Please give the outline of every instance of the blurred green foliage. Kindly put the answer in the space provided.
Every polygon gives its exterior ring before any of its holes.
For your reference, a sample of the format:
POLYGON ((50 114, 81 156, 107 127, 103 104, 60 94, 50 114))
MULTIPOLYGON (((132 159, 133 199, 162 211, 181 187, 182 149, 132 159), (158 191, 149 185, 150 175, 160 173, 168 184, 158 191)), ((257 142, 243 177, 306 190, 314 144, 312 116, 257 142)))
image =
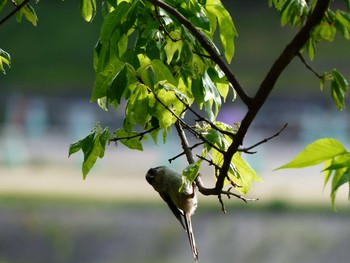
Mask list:
MULTIPOLYGON (((71 94, 78 93, 82 91, 90 91, 93 85, 94 75, 92 63, 93 55, 93 48, 97 41, 99 34, 99 30, 101 17, 98 13, 95 18, 95 22, 91 24, 86 23, 79 14, 79 1, 41 1, 37 4, 32 4, 38 17, 38 22, 36 27, 26 20, 23 19, 19 24, 14 17, 2 25, 0 29, 1 48, 11 54, 12 62, 11 69, 6 69, 6 75, 0 76, 0 87, 2 91, 16 91, 50 93, 71 94)), ((8 4, 1 14, 2 18, 12 10, 8 4)))

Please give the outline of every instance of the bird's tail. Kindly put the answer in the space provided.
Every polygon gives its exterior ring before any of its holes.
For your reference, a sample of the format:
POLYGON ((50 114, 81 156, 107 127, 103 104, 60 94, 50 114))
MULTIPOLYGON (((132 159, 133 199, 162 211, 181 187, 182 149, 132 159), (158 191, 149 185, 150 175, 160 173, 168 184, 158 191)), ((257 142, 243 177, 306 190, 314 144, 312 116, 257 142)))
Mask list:
POLYGON ((186 229, 190 244, 194 258, 194 259, 197 263, 198 259, 198 251, 196 245, 193 231, 191 221, 191 217, 186 212, 185 214, 185 223, 186 229))

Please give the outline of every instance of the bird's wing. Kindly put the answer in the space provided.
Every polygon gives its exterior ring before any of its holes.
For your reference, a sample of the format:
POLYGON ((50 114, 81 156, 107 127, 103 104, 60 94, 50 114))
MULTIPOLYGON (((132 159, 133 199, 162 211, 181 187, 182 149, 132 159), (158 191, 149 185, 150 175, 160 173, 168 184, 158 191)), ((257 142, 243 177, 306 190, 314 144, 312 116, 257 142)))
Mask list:
POLYGON ((171 210, 175 216, 181 224, 185 230, 185 226, 182 220, 183 212, 179 209, 177 207, 171 199, 169 195, 165 192, 160 192, 162 193, 159 193, 162 198, 168 205, 171 210))

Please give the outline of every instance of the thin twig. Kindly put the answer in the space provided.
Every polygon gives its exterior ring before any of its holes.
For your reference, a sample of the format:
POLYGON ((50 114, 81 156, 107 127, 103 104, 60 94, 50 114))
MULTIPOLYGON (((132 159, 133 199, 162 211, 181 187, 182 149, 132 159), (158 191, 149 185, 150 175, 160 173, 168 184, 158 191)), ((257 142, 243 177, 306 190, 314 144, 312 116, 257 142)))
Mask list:
POLYGON ((208 166, 214 166, 216 170, 221 168, 211 160, 208 159, 202 156, 197 154, 196 156, 200 159, 204 160, 205 161, 210 165, 208 166))
POLYGON ((222 189, 221 194, 227 195, 227 196, 230 200, 231 196, 233 196, 238 197, 236 198, 240 199, 246 203, 250 202, 251 201, 257 201, 260 199, 256 198, 247 198, 241 195, 234 193, 231 191, 232 187, 230 187, 227 191, 223 190, 222 189))
POLYGON ((253 153, 251 152, 250 151, 250 150, 264 143, 266 143, 270 140, 278 136, 285 130, 288 125, 288 123, 286 123, 278 132, 271 136, 249 147, 241 149, 238 150, 245 153, 253 153))
POLYGON ((222 199, 222 195, 220 193, 218 196, 219 201, 221 205, 222 210, 224 214, 228 214, 227 213, 224 203, 222 199))
MULTIPOLYGON (((170 163, 180 157, 185 154, 185 151, 183 151, 183 152, 169 159, 168 158, 169 163, 170 163)), ((201 143, 194 144, 194 145, 188 148, 191 150, 192 150, 199 146, 204 144, 204 142, 199 142, 201 143)))
POLYGON ((13 10, 6 16, 0 21, 0 26, 8 20, 14 15, 22 9, 30 0, 25 0, 20 4, 15 6, 17 7, 13 10))
POLYGON ((321 75, 312 68, 306 61, 300 52, 297 55, 305 66, 305 67, 311 71, 317 78, 322 79, 322 75, 321 75))
POLYGON ((148 130, 138 133, 134 135, 123 137, 115 137, 110 139, 110 141, 116 142, 120 140, 129 140, 135 138, 140 137, 141 140, 143 136, 159 128, 159 126, 155 126, 157 127, 153 127, 148 130))
POLYGON ((155 19, 159 22, 160 26, 164 32, 173 42, 177 42, 178 40, 172 38, 167 30, 164 25, 160 18, 161 17, 159 13, 158 14, 158 10, 156 7, 155 11, 156 9, 156 17, 155 19))

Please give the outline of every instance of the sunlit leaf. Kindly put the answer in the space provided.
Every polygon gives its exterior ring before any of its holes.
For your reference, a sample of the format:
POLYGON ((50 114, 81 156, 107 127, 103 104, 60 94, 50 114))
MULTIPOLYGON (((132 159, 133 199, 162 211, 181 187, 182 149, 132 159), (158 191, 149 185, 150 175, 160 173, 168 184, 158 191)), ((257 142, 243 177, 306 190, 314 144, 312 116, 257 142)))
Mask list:
POLYGON ((162 81, 166 81, 173 85, 177 85, 177 83, 174 77, 169 69, 162 61, 158 60, 152 60, 151 64, 154 74, 154 82, 157 83, 161 82, 162 81))
POLYGON ((342 144, 338 140, 331 138, 324 138, 316 141, 310 144, 290 162, 276 169, 295 168, 300 168, 315 165, 328 160, 338 155, 346 153, 346 150, 342 144))
POLYGON ((138 133, 134 132, 129 133, 124 130, 122 130, 118 129, 115 133, 115 135, 121 143, 128 147, 128 148, 143 151, 143 146, 141 140, 143 140, 147 138, 146 136, 141 137, 136 135, 138 135, 138 133))
POLYGON ((214 0, 208 0, 207 2, 206 9, 209 14, 217 18, 218 23, 220 32, 219 36, 224 50, 225 57, 230 64, 235 50, 234 39, 238 34, 235 27, 232 19, 230 14, 220 1, 214 0))
POLYGON ((232 163, 233 163, 240 176, 236 182, 234 178, 234 180, 240 187, 236 188, 237 191, 243 194, 244 194, 248 193, 251 188, 252 184, 252 182, 261 182, 262 180, 244 159, 242 158, 240 153, 236 153, 233 157, 232 159, 232 163))
POLYGON ((80 0, 80 12, 85 21, 90 22, 92 21, 96 13, 96 0, 80 0))
MULTIPOLYGON (((256 181, 257 182, 262 181, 260 177, 258 177, 256 173, 249 165, 241 156, 238 151, 233 157, 231 161, 231 166, 228 172, 228 177, 239 187, 234 187, 237 191, 243 194, 247 194, 251 188, 252 182, 256 181)), ((215 150, 212 150, 212 160, 217 166, 222 166, 224 160, 222 154, 215 150)), ((231 184, 230 180, 225 179, 225 185, 231 184)))
POLYGON ((84 155, 84 160, 82 166, 83 178, 85 179, 87 175, 96 162, 97 158, 103 158, 105 150, 105 147, 110 137, 110 133, 108 128, 103 129, 97 123, 92 133, 83 139, 71 144, 69 148, 69 156, 81 150, 84 155))
MULTIPOLYGON (((35 11, 33 7, 27 3, 16 13, 16 18, 18 22, 21 22, 22 18, 23 14, 25 18, 35 26, 37 25, 38 18, 35 11)), ((18 5, 22 3, 23 1, 24 0, 20 0, 16 2, 18 5)))
POLYGON ((166 42, 166 45, 164 46, 164 50, 166 54, 167 58, 167 64, 170 64, 176 52, 177 52, 177 56, 176 60, 179 58, 182 50, 183 45, 183 41, 181 40, 181 36, 179 31, 173 31, 169 33, 169 37, 166 42))
POLYGON ((125 112, 126 112, 126 121, 130 121, 129 126, 126 127, 124 123, 124 128, 127 132, 131 133, 132 129, 135 124, 139 124, 142 127, 148 122, 150 118, 149 111, 149 92, 147 86, 144 85, 139 83, 136 87, 131 94, 127 104, 125 112))
POLYGON ((182 173, 183 176, 191 183, 195 180, 198 174, 202 161, 202 159, 200 159, 195 162, 186 166, 182 173))
POLYGON ((0 69, 5 75, 6 71, 5 73, 4 63, 5 64, 9 67, 11 66, 11 59, 10 54, 0 48, 0 69))

